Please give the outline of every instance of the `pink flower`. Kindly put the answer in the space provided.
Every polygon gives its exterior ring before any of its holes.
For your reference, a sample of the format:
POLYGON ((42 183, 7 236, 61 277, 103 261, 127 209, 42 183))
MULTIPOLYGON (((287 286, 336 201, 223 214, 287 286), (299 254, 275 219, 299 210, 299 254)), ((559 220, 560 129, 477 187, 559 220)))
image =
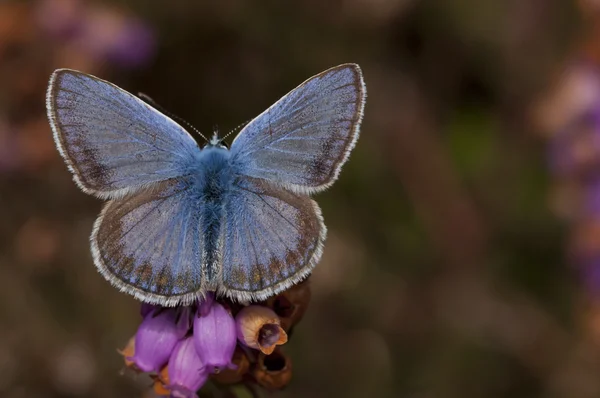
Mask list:
POLYGON ((230 367, 234 351, 237 343, 235 322, 234 319, 227 309, 220 304, 214 301, 213 296, 208 296, 206 300, 200 305, 196 316, 193 323, 193 333, 194 343, 199 356, 204 364, 210 369, 219 370, 219 368, 230 367))
POLYGON ((189 329, 190 317, 188 307, 181 310, 170 308, 165 308, 148 312, 141 324, 135 336, 135 352, 133 356, 127 359, 133 362, 137 368, 145 372, 158 372, 167 362, 176 345, 187 333, 189 329))

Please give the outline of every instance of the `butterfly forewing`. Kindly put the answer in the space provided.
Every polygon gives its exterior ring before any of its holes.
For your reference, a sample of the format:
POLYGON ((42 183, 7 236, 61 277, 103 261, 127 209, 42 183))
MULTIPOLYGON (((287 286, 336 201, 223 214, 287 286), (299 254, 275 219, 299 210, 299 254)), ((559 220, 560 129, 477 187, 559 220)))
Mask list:
POLYGON ((232 144, 232 154, 235 160, 245 165, 243 173, 252 177, 265 179, 296 192, 307 194, 324 190, 335 181, 341 168, 358 137, 359 127, 362 117, 366 92, 360 69, 356 64, 344 64, 330 69, 308 80, 282 98, 246 126, 232 144))
POLYGON ((63 69, 55 72, 51 78, 47 95, 47 110, 57 146, 74 175, 75 180, 84 191, 103 198, 112 198, 122 196, 145 185, 186 174, 194 156, 199 150, 193 138, 176 123, 136 97, 112 84, 89 75, 70 70, 63 69))

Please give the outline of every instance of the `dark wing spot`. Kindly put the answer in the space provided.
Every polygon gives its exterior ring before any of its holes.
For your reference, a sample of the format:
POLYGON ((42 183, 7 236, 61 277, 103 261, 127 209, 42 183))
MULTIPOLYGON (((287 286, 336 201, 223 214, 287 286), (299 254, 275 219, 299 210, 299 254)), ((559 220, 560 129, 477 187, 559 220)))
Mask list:
POLYGON ((235 286, 244 286, 247 284, 248 280, 246 273, 239 268, 239 266, 231 270, 231 275, 235 286))
POLYGON ((174 285, 174 279, 172 273, 169 268, 169 265, 166 265, 157 276, 153 282, 153 285, 148 288, 155 291, 156 293, 164 295, 168 295, 172 294, 174 285))
POLYGON ((120 267, 116 272, 121 279, 126 281, 130 279, 133 273, 134 267, 134 259, 131 257, 122 257, 119 263, 120 267))
MULTIPOLYGON (((269 275, 274 276, 281 276, 282 271, 284 267, 284 265, 280 259, 276 257, 272 257, 268 266, 269 271, 269 275)), ((276 280, 280 278, 271 278, 276 280)))
POLYGON ((143 285, 148 285, 152 279, 153 273, 152 265, 148 263, 144 263, 140 265, 134 270, 134 272, 137 282, 143 285))
POLYGON ((301 263, 302 259, 301 255, 299 255, 298 251, 294 251, 288 250, 286 254, 285 261, 286 265, 289 267, 295 268, 296 267, 301 263))

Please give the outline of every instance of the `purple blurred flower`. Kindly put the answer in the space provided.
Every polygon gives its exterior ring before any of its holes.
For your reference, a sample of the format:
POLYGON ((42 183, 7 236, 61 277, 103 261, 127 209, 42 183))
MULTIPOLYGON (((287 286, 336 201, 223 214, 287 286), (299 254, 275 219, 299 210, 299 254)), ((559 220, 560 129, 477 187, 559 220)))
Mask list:
POLYGON ((75 36, 80 32, 83 25, 83 21, 82 16, 85 9, 85 3, 80 0, 40 0, 37 4, 35 11, 38 22, 43 31, 56 39, 69 39, 75 36))
POLYGON ((600 297, 600 258, 597 256, 591 256, 584 259, 579 259, 579 271, 582 278, 583 284, 585 288, 587 293, 594 298, 600 297))
POLYGON ((553 137, 549 144, 549 161, 552 172, 559 176, 581 176, 586 174, 595 167, 600 166, 600 102, 596 107, 573 119, 572 121, 553 137))
POLYGON ((131 68, 140 66, 150 59, 154 55, 155 45, 154 47, 155 40, 153 32, 147 26, 136 20, 132 20, 124 24, 116 36, 114 41, 111 46, 106 49, 106 55, 109 60, 121 66, 131 68))
POLYGON ((209 373, 200 358, 194 346, 193 337, 188 337, 177 344, 168 362, 168 371, 169 383, 166 388, 171 391, 171 396, 179 398, 189 398, 196 397, 196 391, 201 388, 208 378, 209 373))
POLYGON ((127 15, 118 9, 77 0, 40 0, 36 8, 37 19, 41 29, 51 37, 58 40, 71 47, 80 53, 97 60, 107 60, 122 67, 129 68, 139 67, 149 61, 155 53, 155 38, 153 30, 141 20, 127 15))
POLYGON ((135 354, 129 359, 141 370, 147 372, 158 372, 167 362, 177 343, 185 336, 189 329, 190 317, 188 308, 179 309, 164 309, 157 311, 152 311, 147 314, 141 324, 135 336, 135 354))
POLYGON ((194 319, 193 328, 193 333, 194 343, 199 356, 208 369, 217 371, 221 368, 233 366, 231 363, 237 342, 235 320, 225 307, 214 301, 213 297, 209 295, 203 303, 199 306, 197 315, 194 319))
POLYGON ((545 102, 550 105, 541 115, 544 117, 543 124, 549 127, 550 137, 548 147, 550 171, 559 179, 559 184, 554 196, 557 210, 572 222, 570 249, 571 258, 577 268, 588 294, 599 297, 600 289, 600 242, 598 238, 600 230, 600 69, 584 60, 574 64, 566 70, 554 95, 550 96, 545 102))
POLYGON ((124 67, 137 67, 148 61, 154 54, 155 43, 154 36, 150 28, 137 19, 125 16, 113 11, 102 9, 90 9, 86 16, 86 22, 76 42, 81 49, 100 59, 105 59, 124 67))
POLYGON ((583 216, 587 218, 590 215, 600 215, 600 177, 596 177, 588 181, 585 182, 583 188, 584 193, 583 202, 581 208, 583 211, 582 217, 583 216))

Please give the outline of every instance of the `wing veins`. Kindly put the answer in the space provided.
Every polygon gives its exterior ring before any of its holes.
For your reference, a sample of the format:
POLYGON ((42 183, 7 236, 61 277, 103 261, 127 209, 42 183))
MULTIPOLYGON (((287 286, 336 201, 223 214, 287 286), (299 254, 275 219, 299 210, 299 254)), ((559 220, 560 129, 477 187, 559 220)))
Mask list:
MULTIPOLYGON (((298 227, 296 226, 276 209, 263 198, 262 195, 250 190, 243 187, 237 187, 239 188, 246 191, 251 193, 257 196, 268 206, 277 214, 287 222, 291 226, 298 232, 300 232, 298 227)), ((267 196, 280 200, 282 199, 280 199, 271 195, 267 195, 267 196)), ((295 207, 284 201, 283 202, 293 207, 295 207)))
POLYGON ((248 239, 250 242, 250 244, 254 253, 255 263, 253 264, 257 267, 256 268, 260 274, 261 278, 261 280, 264 280, 264 276, 262 272, 261 267, 259 267, 259 260, 255 245, 253 240, 252 233, 251 235, 248 227, 249 223, 244 223, 244 228, 248 237, 248 239))
MULTIPOLYGON (((151 214, 160 206, 165 202, 167 198, 161 198, 157 205, 155 206, 143 216, 132 226, 126 231, 124 231, 121 237, 124 238, 131 230, 139 225, 140 222, 144 220, 151 214)), ((124 214, 124 215, 129 214, 136 209, 131 209, 131 210, 124 214)))
MULTIPOLYGON (((59 88, 59 91, 63 91, 71 93, 80 97, 81 98, 73 100, 80 102, 84 105, 91 106, 104 112, 119 116, 120 120, 128 120, 119 110, 119 108, 124 108, 134 115, 139 115, 138 111, 132 108, 129 104, 122 102, 120 98, 113 98, 105 96, 101 97, 108 107, 100 106, 99 103, 90 98, 87 93, 79 93, 63 88, 59 88), (92 101, 82 101, 82 99, 89 99, 92 101)), ((87 89, 89 93, 96 91, 91 88, 79 75, 78 78, 87 89)), ((136 97, 124 91, 110 85, 114 89, 131 97, 137 99, 136 97)), ((163 140, 161 136, 156 135, 156 139, 165 144, 169 144, 169 142, 163 140)), ((175 123, 173 123, 175 127, 183 133, 186 131, 180 126, 175 123)), ((106 120, 101 120, 91 117, 89 119, 95 120, 101 122, 102 125, 106 125, 106 120)), ((56 103, 60 98, 57 96, 54 100, 54 108, 57 109, 56 103)), ((153 107, 149 107, 144 111, 156 112, 153 107)), ((148 131, 143 127, 143 132, 148 135, 149 135, 148 131)), ((136 118, 138 125, 142 124, 138 118, 136 118)), ((167 152, 175 153, 170 151, 163 150, 167 152)), ((72 109, 76 107, 69 107, 72 109)))
MULTIPOLYGON (((168 251, 164 249, 168 243, 168 249, 171 249, 174 243, 172 238, 175 232, 176 228, 171 228, 167 239, 165 239, 163 247, 163 254, 168 251)), ((172 264, 166 262, 160 270, 155 276, 154 273, 150 282, 150 285, 153 285, 155 280, 158 278, 159 279, 172 264)), ((162 229, 163 232, 168 226, 168 223, 165 223, 165 228, 162 229)), ((167 258, 167 262, 173 259, 167 258)), ((178 207, 181 208, 181 206, 178 207)), ((171 206, 174 207, 176 206, 171 206)))
MULTIPOLYGON (((279 229, 275 228, 271 230, 277 238, 278 238, 282 245, 285 249, 290 250, 289 246, 288 246, 282 238, 280 234, 279 236, 278 230, 279 229)), ((248 200, 244 201, 248 204, 249 204, 249 201, 248 200)))
MULTIPOLYGON (((332 120, 317 120, 312 122, 303 124, 303 125, 287 132, 277 138, 266 145, 264 144, 271 138, 269 134, 265 134, 265 137, 256 144, 253 149, 245 152, 244 157, 267 148, 271 148, 270 146, 279 142, 286 139, 291 136, 294 137, 297 132, 303 130, 312 128, 323 125, 327 125, 332 124, 332 120)), ((352 122, 352 120, 341 119, 336 121, 352 122)), ((349 131, 351 126, 348 126, 349 131)), ((350 136, 346 137, 346 139, 350 136)))
MULTIPOLYGON (((87 119, 98 122, 99 130, 117 135, 121 134, 129 137, 134 141, 139 143, 156 149, 160 151, 169 153, 181 157, 185 157, 176 151, 172 151, 156 145, 157 143, 170 144, 157 133, 150 133, 145 127, 140 126, 142 124, 130 123, 129 127, 134 127, 131 129, 124 129, 116 127, 116 125, 110 124, 97 118, 91 117, 87 119), (148 137, 148 140, 143 140, 138 136, 137 138, 134 134, 135 131, 141 132, 144 136, 148 137), (153 143, 152 139, 158 141, 153 143)), ((78 127, 85 126, 85 125, 82 124, 78 127)))

